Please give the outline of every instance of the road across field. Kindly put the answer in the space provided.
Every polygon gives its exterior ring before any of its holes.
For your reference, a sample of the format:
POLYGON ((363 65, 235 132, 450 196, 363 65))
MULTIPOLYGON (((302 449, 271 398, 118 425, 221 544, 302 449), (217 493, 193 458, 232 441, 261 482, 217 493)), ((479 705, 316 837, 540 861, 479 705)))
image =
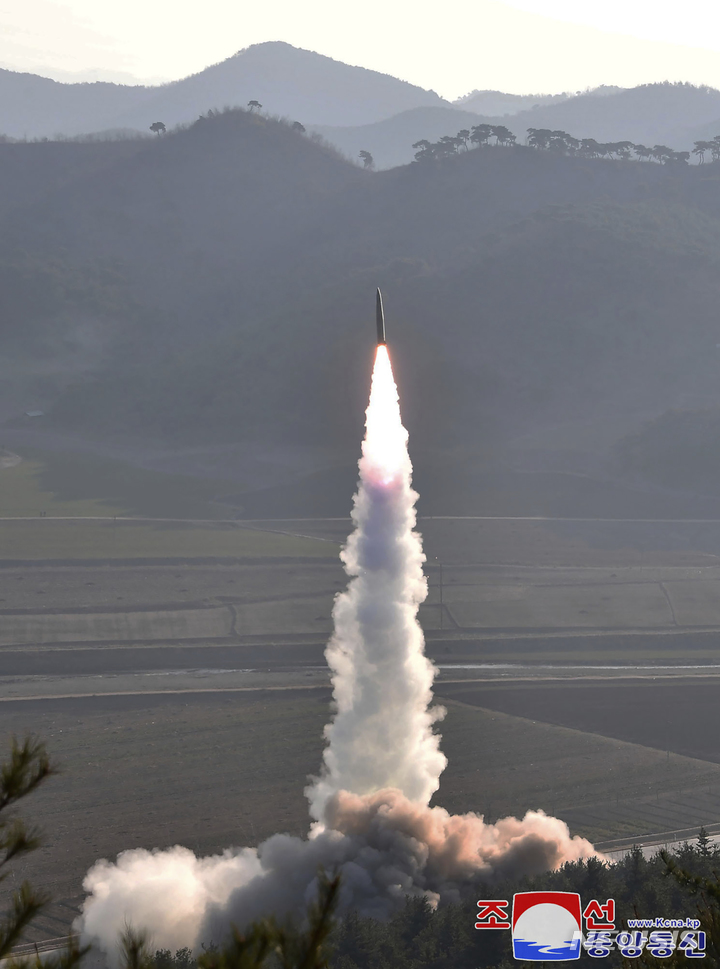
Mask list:
MULTIPOLYGON (((330 670, 325 666, 277 669, 172 669, 151 672, 143 671, 78 675, 46 675, 0 676, 0 703, 108 696, 130 696, 199 693, 230 693, 269 690, 304 690, 330 686, 330 670)), ((641 682, 650 684, 669 681, 678 685, 703 684, 720 678, 720 665, 622 665, 612 666, 590 665, 469 664, 439 666, 435 690, 441 690, 451 685, 457 688, 499 684, 525 686, 541 684, 549 688, 562 684, 606 685, 610 683, 641 682)))

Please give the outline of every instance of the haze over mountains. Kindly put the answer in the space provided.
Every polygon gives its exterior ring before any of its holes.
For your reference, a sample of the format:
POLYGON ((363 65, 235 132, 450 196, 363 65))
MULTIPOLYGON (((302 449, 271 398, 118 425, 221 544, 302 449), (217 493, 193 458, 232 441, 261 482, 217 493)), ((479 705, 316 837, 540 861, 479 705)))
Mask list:
POLYGON ((516 114, 524 110, 565 100, 572 95, 565 93, 554 95, 522 95, 510 94, 498 91, 475 91, 457 99, 453 103, 460 108, 477 114, 491 116, 504 116, 516 114))
POLYGON ((299 122, 322 136, 353 160, 360 151, 369 151, 379 169, 412 162, 415 141, 433 140, 479 123, 506 124, 522 142, 529 127, 565 130, 577 138, 669 145, 677 150, 691 149, 694 140, 711 138, 720 131, 720 91, 686 85, 647 85, 629 90, 609 87, 573 94, 519 96, 496 91, 474 91, 452 104, 436 94, 390 76, 350 65, 279 42, 256 44, 225 60, 183 80, 155 87, 99 83, 66 84, 29 74, 0 71, 0 134, 13 138, 72 137, 100 132, 147 135, 153 121, 161 121, 167 128, 195 121, 199 116, 224 107, 246 107, 251 100, 261 103, 265 114, 299 122))
POLYGON ((410 163, 414 155, 413 143, 422 139, 434 140, 443 135, 455 135, 458 130, 482 123, 507 125, 523 142, 529 127, 566 131, 577 138, 593 138, 601 142, 626 140, 649 145, 666 144, 677 150, 691 150, 695 140, 712 138, 720 132, 720 91, 686 85, 653 84, 626 90, 592 91, 558 99, 507 115, 474 115, 468 108, 480 103, 472 98, 452 107, 418 107, 386 120, 363 126, 321 127, 316 128, 326 139, 354 158, 361 149, 370 151, 380 168, 410 163))
POLYGON ((106 83, 65 84, 29 74, 0 70, 0 133, 13 137, 52 137, 58 133, 70 136, 103 130, 136 129, 145 133, 153 121, 160 120, 168 127, 193 121, 211 108, 245 107, 250 100, 259 100, 271 114, 284 116, 305 124, 366 124, 417 106, 446 104, 438 95, 387 75, 335 61, 330 58, 279 42, 257 44, 193 76, 154 88, 106 83))
POLYGON ((520 146, 480 148, 440 162, 375 173, 362 171, 288 126, 249 112, 233 111, 202 119, 186 130, 144 142, 0 144, 3 193, 0 200, 2 303, 3 413, 14 427, 23 409, 47 409, 52 426, 99 438, 163 440, 177 444, 248 441, 343 450, 361 424, 372 342, 373 287, 383 286, 403 401, 429 503, 472 512, 478 468, 506 453, 548 469, 559 460, 580 468, 633 428, 669 409, 720 407, 717 307, 720 296, 720 184, 713 164, 690 167, 567 157, 520 146), (521 458, 512 442, 525 438, 521 458), (466 490, 453 498, 454 480, 466 490))
MULTIPOLYGON (((445 159, 372 172, 363 170, 291 123, 311 117, 383 118, 367 125, 319 129, 338 144, 362 132, 345 150, 372 150, 381 166, 412 154, 412 142, 470 127, 482 117, 401 82, 273 43, 250 49, 198 77, 157 89, 79 84, 87 111, 74 107, 74 118, 89 117, 111 90, 114 116, 94 114, 96 126, 129 125, 133 110, 169 125, 194 90, 194 110, 229 78, 252 77, 236 97, 261 100, 265 111, 205 111, 198 120, 157 138, 0 143, 0 418, 17 434, 24 410, 44 410, 48 434, 78 434, 88 441, 160 441, 179 447, 240 442, 330 454, 328 477, 310 482, 295 513, 346 494, 354 469, 343 447, 358 436, 367 385, 374 286, 383 286, 404 404, 428 508, 476 512, 480 477, 499 462, 542 471, 566 469, 672 479, 663 469, 672 459, 651 433, 643 467, 628 461, 621 439, 657 417, 670 429, 688 426, 662 417, 673 409, 696 412, 700 438, 720 425, 716 306, 720 300, 720 185, 715 163, 693 166, 569 156, 522 145, 525 126, 560 127, 574 134, 680 144, 681 132, 720 131, 720 91, 669 84, 561 98, 497 119, 520 135, 514 147, 487 145, 445 159), (259 67, 274 61, 294 65, 296 84, 261 88, 259 67), (287 124, 266 116, 281 101, 287 124), (331 86, 332 100, 323 94, 330 75, 346 79, 331 86), (119 105, 129 91, 135 107, 119 105)), ((13 111, 38 118, 40 107, 16 97, 13 111)))

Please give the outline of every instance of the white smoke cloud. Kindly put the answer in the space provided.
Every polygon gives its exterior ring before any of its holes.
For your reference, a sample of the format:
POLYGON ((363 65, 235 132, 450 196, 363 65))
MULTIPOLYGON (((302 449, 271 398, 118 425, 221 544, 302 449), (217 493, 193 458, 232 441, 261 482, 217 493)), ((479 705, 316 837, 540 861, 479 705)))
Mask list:
POLYGON ((99 860, 84 879, 88 894, 78 925, 85 941, 94 941, 114 959, 118 934, 128 922, 150 931, 154 946, 171 949, 224 939, 233 923, 241 927, 265 914, 301 913, 315 893, 318 867, 342 873, 341 907, 380 917, 390 916, 409 895, 424 895, 433 905, 456 900, 463 886, 501 876, 536 873, 596 854, 590 842, 571 836, 565 823, 538 811, 488 824, 475 814, 455 816, 429 803, 446 763, 433 726, 446 712, 431 705, 435 669, 426 656, 416 610, 427 594, 420 536, 414 531, 416 494, 411 488, 411 465, 387 349, 378 347, 353 514, 355 528, 341 556, 350 579, 348 589, 336 598, 333 614, 335 631, 326 652, 332 676, 335 711, 324 733, 327 741, 321 773, 306 790, 314 822, 306 839, 276 834, 256 848, 232 849, 212 858, 198 858, 180 845, 166 851, 137 849, 122 853, 115 863, 99 860))

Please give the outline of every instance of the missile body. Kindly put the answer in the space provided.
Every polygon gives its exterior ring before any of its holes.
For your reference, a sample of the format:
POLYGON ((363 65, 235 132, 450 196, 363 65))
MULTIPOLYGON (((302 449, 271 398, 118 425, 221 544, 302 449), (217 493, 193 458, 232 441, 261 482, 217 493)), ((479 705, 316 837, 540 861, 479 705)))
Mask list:
POLYGON ((386 345, 386 338, 384 314, 381 290, 378 287, 376 295, 376 315, 377 337, 377 345, 386 345))

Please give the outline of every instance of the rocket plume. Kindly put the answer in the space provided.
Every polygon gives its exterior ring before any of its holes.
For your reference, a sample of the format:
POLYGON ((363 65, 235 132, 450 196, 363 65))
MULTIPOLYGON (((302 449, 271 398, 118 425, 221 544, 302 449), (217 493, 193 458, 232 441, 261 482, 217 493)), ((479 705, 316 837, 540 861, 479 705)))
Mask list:
POLYGON ((439 749, 440 737, 432 732, 432 723, 445 715, 442 708, 430 709, 435 669, 425 656, 423 634, 417 619, 418 606, 427 596, 420 536, 414 531, 416 494, 411 487, 411 465, 407 448, 408 436, 401 419, 398 397, 386 345, 377 349, 360 464, 360 483, 352 515, 355 528, 341 556, 346 572, 352 577, 347 590, 336 598, 333 614, 335 632, 325 652, 332 677, 336 714, 325 729, 324 774, 307 791, 313 816, 321 821, 328 797, 342 790, 366 795, 385 788, 397 788, 412 801, 429 802, 447 761, 439 749))
POLYGON ((302 913, 315 893, 318 866, 342 872, 341 909, 387 918, 411 895, 423 895, 434 905, 459 899, 462 887, 498 876, 534 874, 595 854, 591 843, 570 835, 566 824, 539 811, 489 824, 473 813, 457 817, 430 803, 446 763, 433 726, 446 712, 431 705, 435 669, 426 656, 416 611, 427 594, 420 535, 414 531, 416 494, 411 487, 412 469, 387 347, 382 343, 377 349, 352 518, 355 526, 341 557, 350 580, 347 590, 335 598, 334 633, 325 652, 332 674, 334 713, 325 730, 326 745, 320 774, 306 790, 313 822, 307 839, 275 834, 257 848, 229 849, 219 856, 199 858, 180 845, 166 851, 137 849, 123 852, 114 864, 101 859, 89 872, 83 885, 88 893, 78 925, 85 940, 95 942, 115 959, 118 935, 127 923, 149 931, 157 948, 199 947, 202 942, 222 940, 233 924, 242 926, 265 914, 302 913))

